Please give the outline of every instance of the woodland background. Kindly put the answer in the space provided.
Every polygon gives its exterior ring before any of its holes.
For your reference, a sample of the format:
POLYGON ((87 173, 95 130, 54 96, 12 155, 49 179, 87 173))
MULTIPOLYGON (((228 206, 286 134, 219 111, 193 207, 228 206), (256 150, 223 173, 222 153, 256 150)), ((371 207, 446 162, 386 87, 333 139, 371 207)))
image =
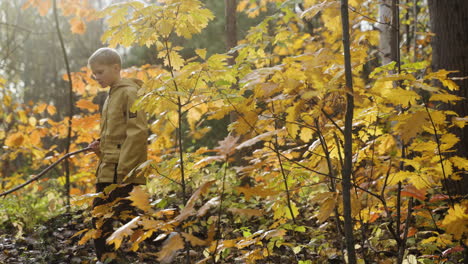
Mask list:
MULTIPOLYGON (((124 217, 109 241, 121 255, 136 263, 387 263, 468 263, 467 145, 468 37, 468 2, 463 0, 341 0, 224 0, 95 1, 77 0, 0 0, 0 138, 1 152, 0 191, 6 191, 24 182, 66 153, 81 149, 98 136, 100 109, 107 93, 90 76, 86 58, 97 48, 108 45, 116 48, 124 55, 124 76, 141 78, 145 83, 135 108, 145 109, 150 118, 150 159, 134 171, 148 177, 147 188, 134 190, 128 199, 140 210, 139 215, 124 217)), ((101 234, 90 226, 91 216, 109 218, 113 203, 91 211, 89 207, 94 195, 94 176, 97 160, 93 153, 75 155, 35 183, 0 198, 0 260, 7 263, 93 263, 91 239, 101 234), (59 241, 67 247, 55 252, 46 244, 59 241)))

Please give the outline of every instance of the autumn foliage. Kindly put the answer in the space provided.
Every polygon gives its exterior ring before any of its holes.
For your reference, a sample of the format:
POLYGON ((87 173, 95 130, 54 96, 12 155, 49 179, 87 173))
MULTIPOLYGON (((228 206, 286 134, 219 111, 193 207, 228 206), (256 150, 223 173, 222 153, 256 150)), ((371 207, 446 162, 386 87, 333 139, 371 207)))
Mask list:
MULTIPOLYGON (((148 187, 134 189, 128 198, 140 213, 136 216, 124 215, 121 226, 107 239, 116 249, 139 252, 142 257, 156 259, 162 263, 182 262, 191 248, 199 253, 191 256, 191 263, 274 263, 294 259, 295 263, 324 263, 332 257, 346 258, 343 243, 343 210, 341 178, 344 157, 344 112, 348 90, 345 84, 339 1, 304 0, 302 13, 294 12, 294 1, 239 1, 238 11, 254 16, 270 7, 275 11, 250 30, 234 49, 224 54, 208 54, 204 48, 195 50, 192 58, 183 58, 177 39, 188 39, 201 32, 215 16, 199 0, 162 0, 155 3, 128 1, 112 5, 96 13, 68 5, 63 11, 71 20, 72 31, 78 33, 85 29, 84 22, 94 16, 103 18, 109 26, 101 40, 113 47, 148 46, 163 64, 126 69, 123 74, 145 81, 135 107, 147 111, 151 119, 150 159, 135 170, 147 177, 148 187), (236 112, 237 120, 228 126, 229 134, 212 148, 196 145, 211 131, 210 122, 222 119, 236 112), (159 252, 145 252, 145 244, 149 241, 160 243, 159 252), (304 25, 305 19, 318 19, 312 35, 304 25), (235 65, 228 65, 227 60, 235 54, 235 65)), ((377 63, 378 32, 374 30, 362 31, 358 25, 376 16, 377 4, 360 5, 361 1, 350 1, 351 49, 355 104, 352 134, 352 170, 351 207, 358 260, 391 264, 401 254, 408 263, 447 263, 461 258, 461 252, 468 243, 468 203, 450 191, 447 182, 457 181, 468 168, 468 159, 453 155, 458 140, 452 130, 465 127, 467 120, 442 106, 463 99, 452 94, 458 87, 447 71, 431 72, 426 51, 417 54, 402 53, 401 61, 383 65, 377 63)), ((24 169, 2 171, 2 188, 7 189, 23 181, 26 175, 57 158, 61 151, 54 143, 65 137, 67 120, 55 120, 56 108, 44 103, 18 105, 5 86, 6 80, 0 79, 2 97, 0 140, 5 147, 1 154, 3 167, 19 159, 26 164, 24 169)), ((73 118, 74 151, 98 137, 99 108, 92 100, 100 90, 90 76, 89 68, 73 74, 77 107, 82 111, 73 118)), ((92 155, 72 159, 75 206, 87 205, 97 195, 106 195, 112 190, 99 194, 91 194, 96 158, 92 155)), ((93 215, 102 219, 113 217, 111 204, 93 209, 93 215)), ((99 231, 91 228, 78 233, 83 244, 100 235, 99 231)), ((26 6, 36 5, 41 13, 47 12, 46 1, 29 1, 26 6)))

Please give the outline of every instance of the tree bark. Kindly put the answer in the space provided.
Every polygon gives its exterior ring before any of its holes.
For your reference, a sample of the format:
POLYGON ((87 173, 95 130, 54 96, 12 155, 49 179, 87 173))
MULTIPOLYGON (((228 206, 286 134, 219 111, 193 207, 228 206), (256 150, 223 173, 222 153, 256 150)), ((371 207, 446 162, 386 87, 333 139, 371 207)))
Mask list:
MULTIPOLYGON (((431 30, 435 35, 432 39, 432 46, 433 50, 432 59, 432 65, 433 71, 444 69, 451 71, 459 71, 448 76, 458 78, 453 80, 459 85, 460 89, 455 94, 464 98, 464 99, 454 105, 449 105, 445 107, 458 113, 459 117, 466 117, 468 114, 468 104, 467 100, 468 94, 468 57, 468 0, 428 0, 431 24, 431 30)), ((456 155, 467 158, 468 156, 468 125, 461 129, 455 129, 453 132, 459 137, 460 141, 457 145, 457 151, 456 155)), ((457 194, 463 195, 468 194, 468 176, 465 172, 461 181, 455 182, 449 182, 451 190, 457 194)))

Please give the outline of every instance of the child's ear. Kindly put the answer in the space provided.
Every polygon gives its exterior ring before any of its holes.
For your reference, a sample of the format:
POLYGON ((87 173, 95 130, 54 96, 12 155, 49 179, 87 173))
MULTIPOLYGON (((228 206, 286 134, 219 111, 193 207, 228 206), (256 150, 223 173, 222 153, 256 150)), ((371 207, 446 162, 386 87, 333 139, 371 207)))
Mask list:
POLYGON ((119 71, 121 70, 121 66, 118 64, 113 64, 113 66, 114 70, 119 71))

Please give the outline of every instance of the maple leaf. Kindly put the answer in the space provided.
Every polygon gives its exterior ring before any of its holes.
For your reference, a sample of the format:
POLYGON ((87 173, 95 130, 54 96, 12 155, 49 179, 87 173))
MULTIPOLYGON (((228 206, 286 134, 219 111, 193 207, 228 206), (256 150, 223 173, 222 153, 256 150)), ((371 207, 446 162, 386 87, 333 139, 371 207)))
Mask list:
POLYGON ((446 231, 454 235, 455 239, 461 239, 462 235, 468 233, 468 212, 467 207, 461 204, 456 204, 448 210, 447 214, 443 220, 442 225, 446 227, 446 231))
POLYGON ((394 119, 399 121, 397 125, 395 126, 395 130, 399 132, 399 134, 404 142, 407 143, 414 137, 419 134, 423 131, 423 126, 428 124, 428 117, 426 112, 422 111, 418 111, 414 113, 404 114, 394 119))

